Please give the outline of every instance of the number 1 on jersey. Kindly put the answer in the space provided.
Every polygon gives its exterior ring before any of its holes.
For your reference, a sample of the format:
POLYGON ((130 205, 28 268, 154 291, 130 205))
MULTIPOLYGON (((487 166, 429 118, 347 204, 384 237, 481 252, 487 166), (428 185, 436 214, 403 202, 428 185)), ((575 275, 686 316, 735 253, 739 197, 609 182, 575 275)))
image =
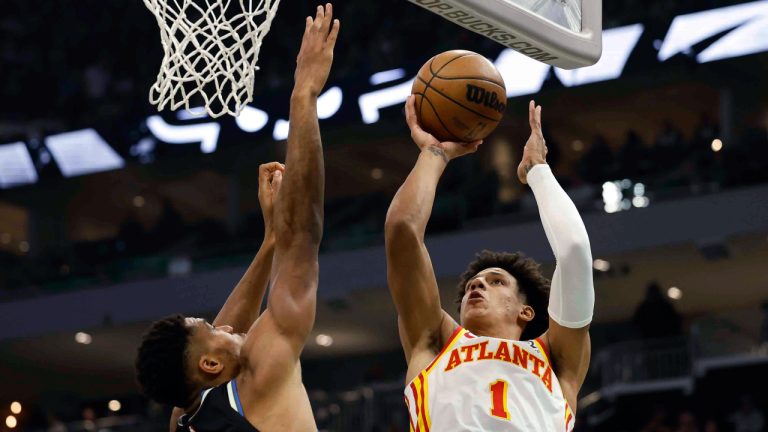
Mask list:
POLYGON ((492 398, 492 404, 490 414, 493 416, 507 420, 510 420, 510 414, 507 408, 508 382, 504 380, 497 380, 489 386, 492 398))

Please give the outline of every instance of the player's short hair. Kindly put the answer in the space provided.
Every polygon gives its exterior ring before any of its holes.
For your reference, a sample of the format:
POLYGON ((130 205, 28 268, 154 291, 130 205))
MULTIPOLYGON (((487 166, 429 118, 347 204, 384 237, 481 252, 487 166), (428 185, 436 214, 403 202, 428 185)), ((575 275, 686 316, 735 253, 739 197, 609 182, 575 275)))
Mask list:
POLYGON ((521 253, 495 252, 487 250, 480 251, 461 276, 457 294, 458 309, 460 313, 462 299, 464 298, 466 283, 481 271, 490 268, 496 267, 505 270, 516 279, 522 301, 533 308, 535 314, 533 320, 526 325, 521 336, 521 340, 529 340, 539 336, 545 332, 548 326, 548 307, 550 287, 550 281, 541 272, 539 263, 521 253))
POLYGON ((137 380, 144 394, 157 402, 183 408, 188 404, 192 392, 191 385, 186 373, 189 339, 192 331, 187 327, 184 315, 176 314, 164 318, 153 323, 144 334, 139 348, 135 364, 137 380))

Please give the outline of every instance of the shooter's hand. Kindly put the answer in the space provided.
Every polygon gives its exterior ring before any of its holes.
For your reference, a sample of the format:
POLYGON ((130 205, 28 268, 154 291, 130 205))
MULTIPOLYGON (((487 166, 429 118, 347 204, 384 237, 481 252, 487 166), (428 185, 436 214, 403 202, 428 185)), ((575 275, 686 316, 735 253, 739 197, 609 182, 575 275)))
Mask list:
POLYGON ((265 228, 265 238, 273 234, 272 225, 274 204, 280 189, 283 175, 285 171, 285 166, 278 162, 273 162, 260 165, 259 170, 259 180, 258 197, 263 216, 265 228))
POLYGON ((339 19, 333 20, 333 6, 329 3, 324 6, 318 6, 315 19, 307 16, 305 30, 300 51, 297 58, 297 66, 295 72, 295 84, 294 93, 316 97, 320 94, 327 80, 333 60, 333 52, 340 26, 339 19))
POLYGON ((442 156, 446 163, 455 158, 476 152, 478 148, 482 143, 482 139, 470 143, 454 142, 440 142, 431 134, 423 130, 418 122, 415 106, 415 96, 411 95, 407 99, 405 107, 406 121, 410 129, 412 139, 422 151, 429 151, 435 154, 442 156))
POLYGON ((518 177, 523 184, 527 184, 527 174, 534 165, 541 164, 546 164, 547 149, 543 135, 541 125, 541 116, 542 106, 536 106, 532 99, 529 104, 529 122, 531 130, 531 134, 524 148, 523 156, 517 171, 518 177))

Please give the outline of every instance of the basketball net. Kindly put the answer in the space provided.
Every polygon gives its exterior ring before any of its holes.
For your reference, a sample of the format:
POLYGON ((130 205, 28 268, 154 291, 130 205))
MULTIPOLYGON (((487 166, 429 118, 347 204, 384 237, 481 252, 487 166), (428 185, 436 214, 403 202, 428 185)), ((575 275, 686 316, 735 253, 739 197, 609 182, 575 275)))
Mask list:
POLYGON ((202 102, 208 115, 216 118, 226 113, 237 117, 245 105, 253 99, 253 85, 261 43, 269 30, 280 0, 171 0, 144 0, 145 5, 155 16, 159 25, 164 56, 156 81, 150 89, 149 101, 161 111, 168 105, 173 110, 183 107, 190 111, 190 100, 194 98, 195 107, 202 102), (262 18, 261 24, 256 22, 262 18))

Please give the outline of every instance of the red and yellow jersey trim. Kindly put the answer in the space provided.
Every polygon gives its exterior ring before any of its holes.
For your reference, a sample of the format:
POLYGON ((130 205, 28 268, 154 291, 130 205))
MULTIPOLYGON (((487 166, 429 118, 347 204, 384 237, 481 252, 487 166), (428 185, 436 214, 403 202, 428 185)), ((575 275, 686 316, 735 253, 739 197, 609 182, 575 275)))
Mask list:
POLYGON ((433 360, 420 374, 427 374, 431 372, 431 371, 446 352, 448 352, 463 335, 467 334, 467 332, 462 326, 457 326, 457 327, 449 338, 447 342, 443 348, 433 360))
POLYGON ((543 354, 547 363, 551 366, 552 364, 550 359, 550 355, 541 338, 540 337, 533 340, 536 345, 537 346, 539 351, 543 354))
POLYGON ((426 399, 429 395, 428 388, 428 375, 434 368, 439 361, 456 343, 467 331, 458 325, 456 329, 452 334, 443 348, 426 368, 410 383, 409 387, 412 393, 415 403, 414 411, 417 413, 417 420, 415 426, 411 418, 411 426, 415 432, 429 432, 431 427, 431 420, 429 414, 429 407, 426 399))
POLYGON ((410 432, 414 432, 415 430, 414 423, 413 425, 413 420, 411 414, 411 407, 409 401, 410 400, 406 397, 404 397, 406 406, 408 410, 409 416, 410 429, 409 430, 410 432))

